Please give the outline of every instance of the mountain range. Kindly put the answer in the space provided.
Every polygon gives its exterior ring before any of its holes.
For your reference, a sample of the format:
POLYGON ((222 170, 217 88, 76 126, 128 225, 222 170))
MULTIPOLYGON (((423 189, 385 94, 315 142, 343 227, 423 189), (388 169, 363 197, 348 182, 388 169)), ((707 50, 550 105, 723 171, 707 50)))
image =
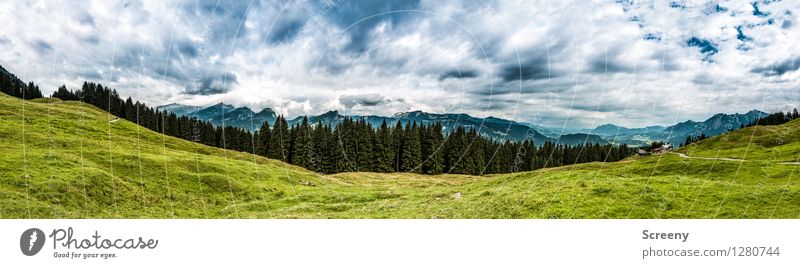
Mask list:
POLYGON ((605 124, 589 130, 585 130, 586 133, 596 134, 613 143, 622 143, 632 145, 640 145, 647 144, 654 141, 664 141, 672 144, 676 146, 682 145, 685 141, 687 136, 697 136, 704 134, 709 137, 719 135, 729 131, 737 129, 742 125, 747 125, 769 114, 756 110, 752 110, 743 114, 738 113, 732 114, 728 114, 718 113, 704 121, 700 122, 689 120, 670 126, 651 126, 640 128, 627 128, 610 124, 605 124))
MULTIPOLYGON (((336 111, 331 111, 321 114, 308 116, 309 123, 334 126, 346 119, 364 120, 374 127, 380 126, 384 121, 391 126, 399 122, 404 125, 409 123, 426 124, 441 123, 445 132, 460 127, 477 130, 481 135, 496 139, 516 141, 533 140, 535 144, 540 145, 548 141, 561 144, 574 145, 588 142, 603 144, 627 144, 633 146, 646 145, 654 141, 663 141, 676 145, 682 145, 687 136, 697 136, 702 133, 708 136, 715 136, 750 123, 768 114, 755 110, 742 114, 727 114, 719 113, 704 121, 698 122, 690 120, 670 126, 649 126, 641 128, 628 128, 611 124, 604 124, 591 129, 583 129, 575 131, 563 131, 525 122, 520 122, 494 117, 480 118, 465 114, 439 114, 416 111, 397 113, 392 116, 364 115, 343 115, 336 111)), ((206 107, 192 106, 174 103, 156 107, 162 111, 172 112, 179 116, 186 116, 208 121, 217 126, 233 126, 252 131, 257 130, 265 121, 274 126, 277 115, 274 110, 266 108, 256 113, 248 107, 237 107, 227 104, 219 103, 206 107)), ((287 120, 291 126, 302 122, 303 115, 287 120)))
POLYGON ((174 113, 179 116, 184 116, 197 118, 211 123, 217 126, 233 126, 252 131, 259 129, 265 121, 273 125, 277 117, 276 113, 272 109, 266 108, 257 113, 247 107, 235 107, 229 104, 219 103, 206 107, 184 105, 175 103, 155 107, 158 109, 174 113))

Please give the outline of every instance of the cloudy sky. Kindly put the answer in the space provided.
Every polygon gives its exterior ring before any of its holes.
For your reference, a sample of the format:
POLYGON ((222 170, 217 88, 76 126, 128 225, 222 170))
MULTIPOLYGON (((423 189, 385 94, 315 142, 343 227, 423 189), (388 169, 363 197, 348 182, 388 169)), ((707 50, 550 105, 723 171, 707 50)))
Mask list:
POLYGON ((493 116, 557 127, 590 127, 608 122, 632 127, 704 119, 718 112, 733 113, 757 109, 769 112, 796 106, 800 89, 800 4, 796 1, 542 1, 361 1, 339 0, 272 1, 185 1, 3 1, 0 5, 0 64, 23 79, 37 81, 48 95, 61 83, 76 89, 85 79, 118 88, 120 94, 144 101, 153 106, 175 102, 196 105, 210 105, 221 101, 258 110, 267 106, 290 116, 338 110, 345 114, 390 114, 415 110, 442 113, 467 113, 477 116, 493 116))

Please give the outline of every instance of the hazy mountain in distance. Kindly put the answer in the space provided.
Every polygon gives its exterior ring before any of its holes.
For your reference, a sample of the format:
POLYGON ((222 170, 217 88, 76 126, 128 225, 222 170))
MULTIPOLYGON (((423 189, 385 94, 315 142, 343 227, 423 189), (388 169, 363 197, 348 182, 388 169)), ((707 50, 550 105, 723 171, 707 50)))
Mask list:
POLYGON ((588 143, 597 144, 608 144, 609 142, 600 136, 594 134, 576 133, 573 134, 569 134, 561 135, 558 140, 558 144, 564 144, 575 145, 588 143))
POLYGON ((252 131, 259 129, 265 121, 273 125, 277 117, 276 113, 271 108, 266 108, 257 113, 246 107, 235 107, 231 105, 222 103, 215 104, 207 107, 200 107, 177 104, 176 103, 155 107, 160 110, 172 112, 179 116, 185 116, 197 118, 201 120, 210 122, 216 126, 226 126, 233 126, 252 131))
POLYGON ((677 146, 685 142, 686 136, 699 136, 701 133, 707 136, 714 136, 722 134, 733 129, 737 129, 742 125, 746 125, 755 121, 759 118, 765 117, 768 114, 754 109, 744 114, 726 114, 720 113, 713 116, 704 121, 700 122, 689 120, 667 127, 659 126, 650 126, 642 128, 627 128, 610 124, 605 124, 587 131, 593 134, 596 134, 613 143, 618 144, 623 143, 635 146, 640 145, 645 145, 654 141, 665 141, 677 146))
POLYGON ((650 126, 642 128, 629 128, 618 126, 611 124, 606 124, 597 127, 592 130, 591 129, 591 133, 603 136, 610 136, 624 134, 638 134, 656 132, 660 132, 667 128, 666 127, 660 126, 650 126))
POLYGON ((172 104, 160 105, 162 106, 157 106, 156 109, 163 111, 171 112, 176 114, 177 116, 181 116, 203 109, 203 107, 186 105, 175 103, 170 103, 172 104))
MULTIPOLYGON (((399 122, 404 126, 409 123, 426 124, 440 123, 443 128, 443 132, 447 133, 456 128, 475 129, 483 136, 499 140, 509 140, 514 141, 533 140, 535 144, 540 145, 547 141, 557 142, 558 135, 546 128, 539 126, 532 127, 530 123, 523 123, 495 117, 480 118, 471 116, 467 114, 439 114, 416 111, 397 113, 390 117, 371 115, 364 116, 358 115, 343 115, 336 111, 330 111, 319 115, 307 116, 310 124, 322 124, 330 126, 334 126, 341 122, 348 117, 354 120, 364 120, 373 127, 379 127, 384 121, 390 126, 394 126, 399 122), (536 128, 546 129, 552 136, 543 135, 536 128)), ((564 139, 560 139, 559 143, 572 145, 583 143, 587 140, 585 135, 582 140, 576 136, 568 136, 564 139)), ((590 135, 587 141, 605 144, 609 142, 595 135, 590 135)), ((302 123, 303 116, 299 116, 289 121, 290 125, 302 123)))
POLYGON ((732 130, 738 129, 741 125, 746 125, 755 121, 760 118, 767 116, 769 114, 756 110, 752 110, 744 114, 734 113, 736 114, 727 114, 719 113, 702 122, 697 122, 690 120, 668 127, 664 130, 668 135, 667 140, 674 144, 679 145, 685 142, 686 136, 699 136, 701 133, 707 136, 716 136, 732 130))

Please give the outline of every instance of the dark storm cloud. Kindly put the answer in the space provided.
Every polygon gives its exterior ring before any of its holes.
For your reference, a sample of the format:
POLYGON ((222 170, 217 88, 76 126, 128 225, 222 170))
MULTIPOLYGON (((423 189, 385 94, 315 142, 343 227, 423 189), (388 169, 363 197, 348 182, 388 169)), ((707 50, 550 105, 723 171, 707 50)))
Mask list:
POLYGON ((519 100, 517 99, 488 98, 482 98, 475 102, 473 109, 480 110, 506 110, 514 107, 515 106, 519 105, 519 100))
POLYGON ((51 44, 46 41, 42 40, 36 40, 32 45, 33 49, 39 53, 40 54, 44 54, 49 53, 53 51, 53 48, 51 44))
MULTIPOLYGON (((340 1, 334 2, 326 18, 342 28, 348 28, 346 33, 350 38, 350 43, 345 47, 346 52, 357 53, 364 52, 368 46, 370 32, 380 23, 387 22, 393 25, 400 23, 413 15, 403 10, 414 10, 419 8, 420 0, 390 0, 386 1, 340 1)), ((321 1, 319 6, 323 6, 325 2, 321 1)))
POLYGON ((220 73, 222 74, 209 75, 201 77, 194 85, 190 85, 185 88, 184 94, 193 95, 212 95, 224 93, 228 91, 234 84, 238 84, 238 80, 236 75, 232 73, 220 73))
POLYGON ((589 64, 590 70, 594 73, 612 73, 625 72, 629 73, 634 71, 633 66, 629 66, 615 59, 611 58, 607 59, 604 57, 595 57, 589 64))
POLYGON ((103 77, 101 73, 95 70, 88 70, 78 73, 78 77, 91 81, 102 81, 103 77))
POLYGON ((549 67, 546 59, 536 59, 521 63, 516 62, 503 65, 500 70, 499 73, 501 79, 507 82, 521 80, 538 80, 551 78, 555 75, 549 67))
POLYGON ((95 21, 94 17, 90 14, 89 13, 85 13, 80 16, 79 16, 78 20, 79 24, 84 25, 95 27, 95 21))
POLYGON ((537 94, 546 94, 563 92, 570 89, 574 82, 570 81, 566 82, 525 81, 521 83, 517 81, 506 82, 500 81, 492 85, 485 85, 469 91, 469 94, 477 96, 491 96, 514 95, 537 94))
POLYGON ((474 78, 479 76, 479 72, 472 70, 450 70, 443 73, 439 76, 439 81, 442 81, 446 79, 452 78, 459 79, 470 78, 474 78))
POLYGON ((178 51, 179 51, 181 55, 186 56, 184 57, 194 58, 198 56, 198 51, 197 47, 193 44, 189 42, 183 42, 178 45, 178 51))
POLYGON ((621 60, 620 57, 622 53, 623 47, 619 46, 607 50, 607 52, 598 54, 589 60, 589 72, 601 74, 606 73, 615 73, 624 72, 628 73, 633 72, 635 68, 621 60))
POLYGON ((769 65, 770 66, 765 66, 754 68, 750 71, 753 73, 757 73, 765 76, 779 76, 789 72, 797 71, 800 67, 800 56, 792 59, 787 59, 781 62, 769 65))
POLYGON ((386 103, 390 102, 390 100, 377 93, 373 93, 371 94, 342 95, 339 98, 339 102, 347 108, 351 108, 357 105, 366 106, 375 106, 386 103))
POLYGON ((715 82, 715 78, 707 74, 698 74, 692 80, 691 79, 692 83, 700 85, 710 85, 714 83, 715 82))
POLYGON ((99 43, 99 38, 95 35, 91 35, 83 38, 81 38, 81 42, 82 41, 89 44, 96 45, 99 43))
POLYGON ((248 8, 258 8, 260 5, 260 1, 228 1, 205 0, 201 1, 191 1, 184 6, 188 14, 186 19, 188 23, 208 23, 208 32, 207 37, 215 44, 230 44, 232 39, 242 37, 247 34, 246 28, 243 23, 248 17, 248 8))
POLYGON ((501 63, 498 71, 496 72, 501 80, 506 82, 515 81, 541 80, 559 77, 560 73, 554 67, 558 62, 566 60, 569 55, 567 42, 560 37, 550 33, 548 36, 554 43, 549 45, 539 44, 528 47, 523 47, 513 54, 495 58, 494 60, 501 63))
MULTIPOLYGON (((192 76, 191 73, 195 73, 199 69, 193 61, 185 61, 183 57, 175 56, 182 53, 179 45, 175 45, 169 58, 165 58, 166 52, 155 46, 139 46, 132 45, 119 48, 114 57, 114 67, 126 71, 133 75, 138 76, 141 72, 143 76, 147 76, 162 79, 162 78, 179 83, 183 85, 191 83, 192 76)), ((215 66, 202 66, 210 69, 215 66)))
MULTIPOLYGON (((571 105, 564 105, 564 108, 567 109, 577 110, 591 112, 606 112, 623 111, 627 108, 624 105, 615 103, 594 103, 590 100, 582 102, 577 102, 571 105)), ((599 102, 598 100, 594 102, 599 102)))
POLYGON ((280 43, 292 40, 297 36, 305 25, 307 21, 300 19, 287 19, 282 21, 273 28, 271 32, 267 33, 267 39, 271 44, 280 43))
MULTIPOLYGON (((339 75, 347 71, 352 67, 367 66, 372 74, 391 77, 408 72, 410 68, 409 62, 410 58, 405 56, 388 55, 379 50, 373 50, 373 53, 365 54, 360 57, 355 57, 351 54, 329 51, 315 59, 307 62, 307 69, 318 69, 332 75, 339 75)), ((421 68, 426 70, 418 70, 417 74, 424 75, 431 75, 432 70, 421 68)), ((417 65, 412 68, 419 68, 417 65)))

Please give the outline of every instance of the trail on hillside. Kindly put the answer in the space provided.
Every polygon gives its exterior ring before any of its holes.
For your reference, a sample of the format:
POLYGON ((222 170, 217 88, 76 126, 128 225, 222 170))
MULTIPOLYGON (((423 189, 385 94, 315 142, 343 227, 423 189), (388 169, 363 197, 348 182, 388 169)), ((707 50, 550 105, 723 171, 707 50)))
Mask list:
POLYGON ((669 153, 675 154, 681 157, 681 158, 696 159, 715 160, 729 161, 738 162, 744 162, 747 161, 742 159, 726 158, 720 158, 700 157, 694 157, 688 156, 682 153, 672 152, 669 153))
MULTIPOLYGON (((693 159, 715 160, 727 161, 738 162, 746 162, 750 160, 748 160, 729 158, 721 158, 701 157, 697 157, 687 156, 686 154, 675 152, 670 152, 671 154, 675 154, 682 158, 693 159)), ((775 164, 794 165, 800 165, 800 162, 779 162, 775 164)))

